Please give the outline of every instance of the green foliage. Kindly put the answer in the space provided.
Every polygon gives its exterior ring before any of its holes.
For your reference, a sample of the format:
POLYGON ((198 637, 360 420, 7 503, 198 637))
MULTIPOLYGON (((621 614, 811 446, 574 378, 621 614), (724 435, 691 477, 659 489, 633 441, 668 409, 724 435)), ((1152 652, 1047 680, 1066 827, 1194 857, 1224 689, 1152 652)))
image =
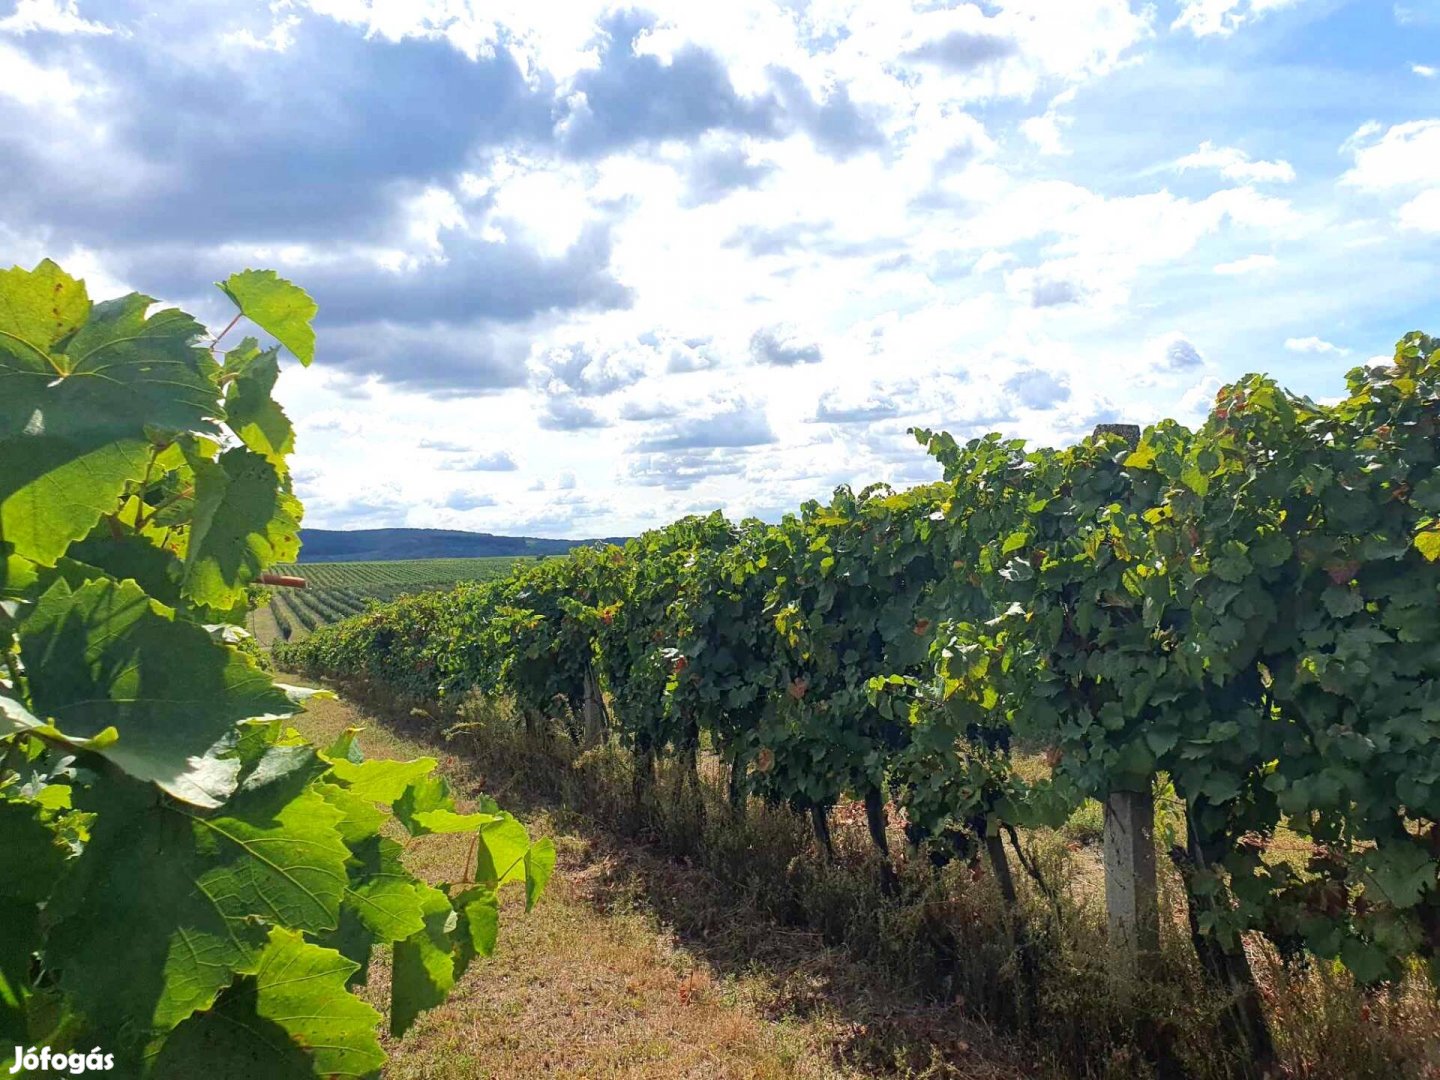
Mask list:
POLYGON ((1182 861, 1198 930, 1233 952, 1239 932, 1262 931, 1289 956, 1302 950, 1339 961, 1364 982, 1396 976, 1411 957, 1440 963, 1440 496, 1440 342, 1416 333, 1399 342, 1393 364, 1351 371, 1344 400, 1321 406, 1254 375, 1221 390, 1207 423, 1194 432, 1168 420, 1146 430, 1136 446, 1108 432, 1056 451, 992 435, 962 443, 943 433, 915 433, 944 470, 944 482, 904 492, 839 489, 829 505, 810 503, 775 526, 691 517, 610 549, 581 551, 498 583, 402 601, 326 630, 284 653, 288 662, 369 678, 420 698, 479 691, 511 693, 527 711, 560 718, 574 711, 591 663, 609 692, 620 740, 636 751, 640 780, 658 753, 689 755, 706 739, 732 767, 732 791, 819 812, 847 793, 875 805, 883 784, 905 814, 907 836, 942 859, 974 852, 1012 826, 1061 825, 1085 800, 1148 787, 1165 773, 1186 810, 1182 861), (1282 825, 1314 841, 1315 857, 1304 867, 1265 854, 1282 825), (1045 750, 1052 774, 1027 780, 1014 767, 1012 742, 1045 750))
MULTIPOLYGON (((278 685, 254 661, 240 626, 260 573, 297 552, 300 513, 287 468, 294 433, 272 397, 278 354, 249 339, 217 364, 195 320, 136 295, 92 306, 82 285, 49 262, 0 274, 0 651, 0 1027, 7 1044, 83 1050, 102 1045, 127 1076, 375 1076, 383 1062, 374 1010, 349 993, 378 945, 397 949, 391 1027, 398 1031, 441 999, 470 960, 495 948, 495 891, 515 881, 533 904, 553 868, 554 851, 487 800, 477 813, 460 814, 432 762, 365 762, 352 739, 321 753, 283 723, 311 692, 278 685), (475 835, 475 865, 455 894, 420 882, 403 867, 403 845, 381 831, 398 818, 413 832, 462 831, 475 835), (408 977, 411 955, 420 955, 426 980, 408 977)), ((235 275, 224 287, 243 312, 308 363, 314 305, 299 289, 267 271, 235 275)))

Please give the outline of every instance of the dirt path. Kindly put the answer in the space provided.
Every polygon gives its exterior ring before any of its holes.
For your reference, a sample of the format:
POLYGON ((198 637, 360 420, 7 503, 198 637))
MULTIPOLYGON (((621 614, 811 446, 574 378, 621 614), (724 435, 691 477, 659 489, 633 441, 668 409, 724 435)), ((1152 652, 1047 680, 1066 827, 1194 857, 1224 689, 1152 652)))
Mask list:
MULTIPOLYGON (((646 901, 650 890, 704 890, 699 874, 606 838, 579 835, 543 811, 525 821, 533 836, 551 835, 559 852, 557 870, 543 901, 528 916, 513 894, 504 909, 496 957, 472 967, 445 1005, 425 1015, 405 1038, 386 1047, 392 1056, 384 1075, 392 1080, 510 1077, 635 1078, 842 1078, 887 1075, 993 1078, 1025 1075, 976 1053, 972 1068, 914 1069, 876 1058, 893 1052, 884 1002, 874 1002, 875 1016, 857 1018, 854 1002, 865 997, 867 987, 846 984, 844 957, 817 941, 784 945, 795 962, 777 967, 756 962, 749 971, 713 966, 697 943, 682 941, 646 901)), ((387 729, 379 718, 344 700, 315 701, 295 725, 322 744, 352 725, 365 728, 361 743, 369 757, 435 756, 459 796, 477 794, 482 780, 442 746, 418 743, 387 729)), ((453 876, 467 857, 463 837, 428 837, 414 843, 406 858, 417 873, 437 882, 453 876)), ((377 962, 367 994, 383 1010, 389 971, 377 962)), ((750 926, 764 936, 796 932, 750 926)), ((948 1014, 944 1026, 952 1041, 956 1028, 948 1014)))

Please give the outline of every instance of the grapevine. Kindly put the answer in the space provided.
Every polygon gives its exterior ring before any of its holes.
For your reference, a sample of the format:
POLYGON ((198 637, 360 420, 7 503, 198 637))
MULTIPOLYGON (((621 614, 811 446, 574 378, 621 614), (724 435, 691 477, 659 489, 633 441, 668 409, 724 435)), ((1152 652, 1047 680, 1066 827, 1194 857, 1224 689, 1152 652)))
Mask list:
POLYGON ((1440 341, 1415 332, 1400 341, 1392 363, 1350 371, 1342 400, 1321 405, 1256 374, 1221 390, 1206 422, 1194 430, 1162 420, 1132 442, 1106 432, 1056 451, 993 435, 961 442, 942 432, 915 433, 944 471, 941 483, 904 492, 840 489, 828 505, 810 503, 776 525, 690 517, 609 550, 579 551, 529 575, 393 604, 322 631, 285 655, 316 670, 362 673, 424 696, 459 686, 539 702, 542 694, 574 696, 593 662, 614 706, 617 737, 635 752, 639 802, 658 755, 673 754, 689 769, 697 745, 710 745, 730 768, 732 805, 740 813, 749 794, 811 812, 825 844, 825 809, 847 795, 875 810, 887 793, 904 815, 907 837, 940 863, 959 854, 1009 879, 1004 844, 1020 828, 1059 823, 1083 800, 1171 782, 1185 812, 1175 849, 1195 948, 1206 969, 1235 995, 1237 1036, 1266 1051, 1240 935, 1263 934, 1286 956, 1331 958, 1365 984, 1398 977, 1418 960, 1440 973, 1440 584, 1440 341), (1282 826, 1313 839, 1316 856, 1304 869, 1265 857, 1265 849, 1282 826), (1045 750, 1050 775, 1023 781, 1014 768, 1014 743, 1045 750))
POLYGON ((313 358, 315 305, 303 291, 269 271, 244 271, 219 285, 240 313, 281 344, 267 347, 248 337, 225 353, 192 317, 138 294, 93 304, 82 284, 49 262, 0 272, 0 700, 0 1032, 7 1044, 79 1052, 103 1046, 123 1076, 373 1076, 384 1062, 374 1009, 346 990, 364 981, 375 948, 393 945, 389 1026, 397 1035, 442 999, 466 967, 495 948, 496 890, 514 881, 533 905, 551 872, 555 852, 488 800, 462 814, 429 760, 366 761, 353 734, 324 749, 311 746, 285 723, 313 692, 276 683, 239 648, 249 589, 271 565, 296 558, 301 510, 287 469, 294 429, 273 395, 282 347, 305 366, 313 358), (390 820, 412 841, 434 833, 474 834, 478 856, 460 884, 436 889, 406 871, 390 820))

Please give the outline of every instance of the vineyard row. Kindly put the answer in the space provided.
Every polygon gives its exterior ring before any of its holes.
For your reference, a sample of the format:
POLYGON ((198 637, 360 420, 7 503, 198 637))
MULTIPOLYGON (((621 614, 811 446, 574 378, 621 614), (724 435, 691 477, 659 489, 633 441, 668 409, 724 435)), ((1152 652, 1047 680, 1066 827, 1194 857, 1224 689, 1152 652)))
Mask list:
POLYGON ((887 860, 883 805, 892 799, 903 813, 907 838, 937 861, 987 859, 1011 900, 1015 891, 1003 839, 1016 828, 1059 823, 1084 799, 1148 792, 1164 777, 1185 806, 1177 853, 1199 958, 1235 995, 1239 1029, 1262 1041, 1242 933, 1263 933, 1283 955, 1332 957, 1366 983, 1400 976, 1418 961, 1440 968, 1440 408, 1440 342, 1416 333, 1399 342, 1393 365, 1352 370, 1343 400, 1323 406, 1254 375, 1222 389, 1204 426, 1154 425, 1134 444, 1108 433, 1056 452, 993 436, 960 444, 946 434, 916 433, 944 469, 944 481, 899 493, 880 485, 806 505, 777 525, 694 516, 615 548, 589 549, 527 568, 507 580, 409 598, 322 631, 281 656, 310 672, 368 677, 405 694, 447 700, 475 692, 511 695, 535 726, 562 724, 579 743, 601 739, 607 700, 617 736, 636 758, 636 805, 653 804, 655 759, 670 754, 692 773, 702 741, 727 763, 737 813, 751 794, 811 815, 820 844, 828 844, 827 812, 845 795, 864 801, 876 845, 887 860), (1284 825, 1314 843, 1307 867, 1267 857, 1266 847, 1284 825), (1027 781, 1015 769, 1015 746, 1045 750, 1051 775, 1027 781))

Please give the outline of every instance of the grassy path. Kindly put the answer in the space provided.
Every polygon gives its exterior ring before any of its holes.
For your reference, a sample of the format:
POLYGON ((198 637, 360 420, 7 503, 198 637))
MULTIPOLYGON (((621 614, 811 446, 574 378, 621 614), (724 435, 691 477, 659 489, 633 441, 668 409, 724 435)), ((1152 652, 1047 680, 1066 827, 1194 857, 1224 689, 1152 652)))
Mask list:
MULTIPOLYGON (((955 1066, 955 1015, 896 1018, 835 950, 804 934, 745 921, 749 912, 719 910, 699 940, 682 939, 649 903, 657 895, 670 908, 682 897, 715 903, 703 875, 604 836, 586 835, 541 809, 526 816, 532 836, 550 835, 559 850, 557 870, 543 901, 527 916, 514 890, 503 908, 500 941, 495 958, 473 966, 445 1005, 425 1015, 405 1038, 391 1043, 386 1077, 395 1080, 472 1080, 495 1077, 643 1078, 843 1078, 888 1075, 994 1078, 1026 1075, 990 1054, 965 1053, 963 1068, 955 1066), (946 1033, 949 1062, 933 1070, 914 1058, 915 1024, 939 1025, 946 1033), (716 963, 712 934, 736 938, 752 961, 716 963)), ((347 700, 315 701, 295 725, 322 745, 351 725, 365 728, 361 743, 369 757, 437 756, 458 796, 474 795, 483 781, 442 746, 411 741, 347 700)), ((406 854, 415 872, 436 882, 453 876, 467 856, 463 837, 423 837, 406 854)), ((377 961, 367 994, 383 1010, 389 971, 377 961)))

